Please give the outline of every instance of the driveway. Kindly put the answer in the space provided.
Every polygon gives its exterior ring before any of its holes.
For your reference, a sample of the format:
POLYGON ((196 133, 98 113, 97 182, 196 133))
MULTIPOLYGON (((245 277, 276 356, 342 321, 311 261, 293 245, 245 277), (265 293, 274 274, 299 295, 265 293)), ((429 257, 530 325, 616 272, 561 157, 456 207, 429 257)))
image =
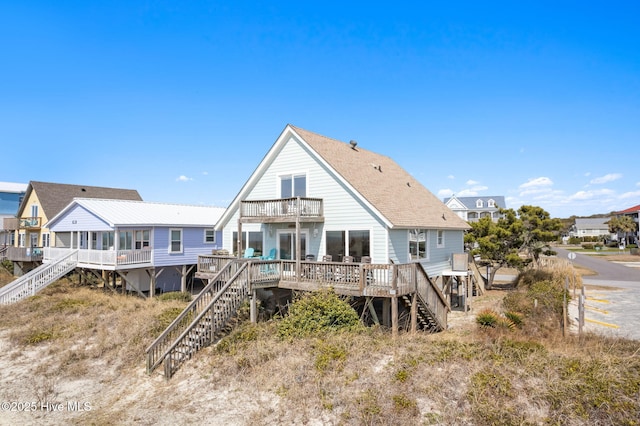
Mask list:
MULTIPOLYGON (((637 262, 625 262, 624 264, 607 261, 595 255, 587 255, 576 252, 576 258, 572 260, 573 263, 595 271, 597 275, 583 277, 586 298, 585 305, 585 331, 592 331, 602 334, 623 337, 640 340, 640 256, 637 262)), ((576 296, 571 302, 569 308, 569 314, 575 329, 577 330, 578 309, 576 296)), ((568 258, 569 251, 561 248, 554 248, 558 257, 568 258)))

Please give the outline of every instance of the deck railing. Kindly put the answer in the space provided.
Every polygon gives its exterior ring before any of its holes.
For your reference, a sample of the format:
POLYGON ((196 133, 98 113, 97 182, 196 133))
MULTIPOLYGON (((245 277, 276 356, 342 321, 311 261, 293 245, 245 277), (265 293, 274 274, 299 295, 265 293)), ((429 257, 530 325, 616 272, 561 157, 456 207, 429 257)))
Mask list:
MULTIPOLYGON (((257 259, 241 259, 249 263, 250 277, 252 283, 259 286, 263 283, 270 283, 277 281, 290 286, 310 289, 333 288, 338 292, 351 295, 383 297, 390 297, 394 292, 398 297, 416 291, 416 263, 395 265, 390 264, 348 263, 337 262, 299 261, 300 269, 297 269, 298 262, 290 260, 263 260, 257 259), (394 285, 394 276, 398 277, 394 285)), ((220 270, 216 263, 230 258, 226 256, 210 255, 200 255, 198 261, 198 268, 196 276, 205 276, 212 273, 210 267, 215 271, 220 270)))
POLYGON ((39 217, 21 217, 23 218, 19 218, 19 228, 22 229, 39 229, 41 226, 41 218, 39 217))
POLYGON ((249 219, 260 220, 301 217, 302 218, 319 218, 323 216, 323 199, 296 197, 294 198, 289 198, 266 200, 250 200, 241 202, 240 219, 245 220, 249 219))
POLYGON ((147 248, 140 250, 94 250, 82 249, 80 250, 67 248, 45 247, 43 261, 46 263, 65 255, 71 251, 78 251, 78 263, 82 265, 88 265, 98 267, 106 266, 111 267, 131 265, 148 264, 152 263, 152 248, 147 248))
POLYGON ((13 261, 38 262, 43 259, 43 249, 40 247, 17 247, 9 246, 6 255, 7 259, 13 261))

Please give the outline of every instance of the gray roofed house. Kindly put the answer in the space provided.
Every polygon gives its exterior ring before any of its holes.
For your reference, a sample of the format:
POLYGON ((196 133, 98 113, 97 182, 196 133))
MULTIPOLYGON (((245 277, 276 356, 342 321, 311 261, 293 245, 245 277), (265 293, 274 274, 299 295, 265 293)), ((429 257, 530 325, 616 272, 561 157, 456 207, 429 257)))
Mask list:
POLYGON ((491 217, 495 223, 502 215, 498 211, 507 207, 504 196, 481 196, 459 197, 454 195, 451 197, 443 199, 445 204, 448 207, 464 220, 468 222, 475 222, 484 217, 491 217))
POLYGON ((609 230, 608 222, 611 217, 606 217, 604 218, 576 218, 574 223, 569 230, 569 236, 581 238, 588 237, 607 238, 611 238, 615 239, 615 234, 612 234, 609 230))

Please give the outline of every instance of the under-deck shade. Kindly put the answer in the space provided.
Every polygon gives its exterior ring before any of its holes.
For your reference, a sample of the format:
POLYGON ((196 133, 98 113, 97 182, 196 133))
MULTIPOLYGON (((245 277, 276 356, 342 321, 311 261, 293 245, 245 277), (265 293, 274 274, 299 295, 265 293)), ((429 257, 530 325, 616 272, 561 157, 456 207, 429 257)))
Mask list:
POLYGON ((297 197, 295 198, 289 198, 265 200, 247 200, 241 202, 240 215, 240 221, 244 223, 280 223, 293 222, 297 220, 301 222, 324 222, 323 209, 323 200, 318 198, 309 198, 297 197))

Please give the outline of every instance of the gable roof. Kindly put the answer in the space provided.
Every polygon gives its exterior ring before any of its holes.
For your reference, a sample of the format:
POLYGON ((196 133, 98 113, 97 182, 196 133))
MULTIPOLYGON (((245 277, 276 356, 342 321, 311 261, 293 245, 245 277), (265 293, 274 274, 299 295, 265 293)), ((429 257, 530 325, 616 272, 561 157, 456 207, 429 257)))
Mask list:
POLYGON ((86 198, 117 199, 143 201, 137 190, 79 185, 65 184, 31 181, 28 186, 27 192, 19 209, 18 216, 22 215, 32 191, 35 191, 39 200, 42 209, 47 218, 53 218, 75 198, 79 197, 86 198))
MULTIPOLYGON (((326 165, 335 176, 353 189, 355 194, 366 204, 371 206, 391 228, 427 228, 450 229, 470 229, 469 225, 451 210, 426 188, 389 157, 334 139, 290 125, 287 125, 274 145, 254 173, 250 181, 261 171, 274 153, 290 139, 284 136, 289 134, 308 146, 310 152, 326 165)), ((238 203, 243 192, 248 190, 247 182, 231 205, 238 203)))
POLYGON ((506 208, 506 202, 504 196, 480 196, 460 197, 454 196, 444 199, 444 203, 448 205, 449 202, 454 199, 459 201, 468 209, 473 210, 477 209, 476 204, 477 200, 482 200, 483 204, 483 209, 491 208, 494 209, 502 208, 506 208), (496 206, 492 207, 488 207, 488 200, 494 200, 496 206))
POLYGON ((131 200, 113 200, 76 198, 47 223, 47 227, 54 226, 56 222, 75 206, 79 206, 95 215, 112 227, 119 226, 170 226, 193 227, 214 227, 217 222, 224 212, 225 208, 205 206, 146 202, 131 200))

